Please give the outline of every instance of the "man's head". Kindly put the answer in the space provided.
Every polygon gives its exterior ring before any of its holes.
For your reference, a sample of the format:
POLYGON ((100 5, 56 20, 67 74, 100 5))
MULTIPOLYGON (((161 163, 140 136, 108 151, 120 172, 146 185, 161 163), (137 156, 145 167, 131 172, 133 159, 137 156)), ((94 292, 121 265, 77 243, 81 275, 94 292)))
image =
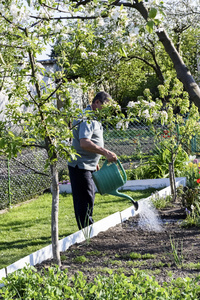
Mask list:
POLYGON ((94 110, 103 108, 102 107, 102 105, 110 100, 111 100, 111 96, 107 93, 103 91, 99 92, 98 92, 94 98, 92 102, 92 109, 94 110))

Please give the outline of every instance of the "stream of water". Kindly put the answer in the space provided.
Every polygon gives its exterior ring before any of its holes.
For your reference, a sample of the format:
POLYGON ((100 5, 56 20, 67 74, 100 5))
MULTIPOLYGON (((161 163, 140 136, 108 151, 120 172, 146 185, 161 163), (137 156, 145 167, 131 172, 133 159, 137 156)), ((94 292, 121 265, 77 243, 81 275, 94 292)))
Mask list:
POLYGON ((162 220, 159 216, 157 209, 154 206, 151 200, 147 198, 148 199, 142 199, 139 201, 139 205, 138 212, 139 216, 138 227, 144 230, 159 232, 163 231, 163 227, 162 224, 163 224, 162 220))

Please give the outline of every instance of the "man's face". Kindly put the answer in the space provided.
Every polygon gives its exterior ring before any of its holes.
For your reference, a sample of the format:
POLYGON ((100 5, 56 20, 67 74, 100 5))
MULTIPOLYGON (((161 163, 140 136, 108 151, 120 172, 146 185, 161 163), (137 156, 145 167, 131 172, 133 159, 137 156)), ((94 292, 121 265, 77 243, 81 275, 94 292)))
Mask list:
POLYGON ((101 110, 103 105, 107 103, 109 101, 105 101, 103 104, 100 100, 96 100, 92 107, 93 107, 93 111, 94 110, 98 109, 101 110))

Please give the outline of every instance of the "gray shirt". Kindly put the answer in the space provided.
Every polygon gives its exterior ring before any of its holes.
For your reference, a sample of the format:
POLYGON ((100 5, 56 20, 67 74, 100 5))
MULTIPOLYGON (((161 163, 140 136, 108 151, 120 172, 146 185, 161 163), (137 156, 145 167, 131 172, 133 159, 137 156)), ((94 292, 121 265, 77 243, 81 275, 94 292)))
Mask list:
MULTIPOLYGON (((80 139, 85 138, 90 139, 93 143, 97 145, 97 146, 104 147, 103 136, 103 128, 101 123, 96 120, 92 120, 86 121, 88 120, 84 119, 83 120, 84 112, 83 110, 83 117, 78 120, 74 120, 73 122, 73 126, 75 126, 73 132, 73 141, 72 146, 74 147, 76 151, 79 155, 76 160, 71 159, 73 160, 67 164, 70 166, 74 167, 77 165, 80 169, 84 169, 88 170, 95 171, 101 155, 87 151, 80 147, 80 139)), ((85 110, 92 110, 90 105, 85 110)))

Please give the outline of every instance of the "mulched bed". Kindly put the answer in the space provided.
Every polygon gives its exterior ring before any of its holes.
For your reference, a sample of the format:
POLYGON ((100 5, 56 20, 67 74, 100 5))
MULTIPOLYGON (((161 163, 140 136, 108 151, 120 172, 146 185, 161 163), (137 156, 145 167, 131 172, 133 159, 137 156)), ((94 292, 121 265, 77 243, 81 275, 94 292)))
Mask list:
MULTIPOLYGON (((112 269, 116 272, 121 272, 127 275, 132 275, 132 268, 143 270, 156 279, 160 283, 171 280, 171 278, 184 277, 195 277, 200 275, 200 228, 192 227, 187 229, 180 226, 180 222, 185 219, 185 211, 178 203, 174 206, 158 211, 158 216, 161 221, 161 231, 157 231, 150 229, 146 226, 141 226, 141 216, 139 215, 131 218, 125 222, 98 234, 98 236, 91 238, 89 243, 85 242, 71 246, 67 251, 61 253, 62 263, 62 269, 68 269, 69 276, 73 275, 79 271, 83 273, 87 276, 87 280, 90 281, 99 274, 108 274, 108 269, 112 269), (182 265, 177 265, 174 258, 171 244, 171 240, 176 249, 178 254, 178 258, 182 257, 182 265), (130 258, 130 253, 142 254, 140 258, 130 258), (148 258, 147 254, 153 255, 148 258)), ((42 268, 47 268, 53 264, 53 261, 48 260, 37 266, 38 270, 42 268)))

